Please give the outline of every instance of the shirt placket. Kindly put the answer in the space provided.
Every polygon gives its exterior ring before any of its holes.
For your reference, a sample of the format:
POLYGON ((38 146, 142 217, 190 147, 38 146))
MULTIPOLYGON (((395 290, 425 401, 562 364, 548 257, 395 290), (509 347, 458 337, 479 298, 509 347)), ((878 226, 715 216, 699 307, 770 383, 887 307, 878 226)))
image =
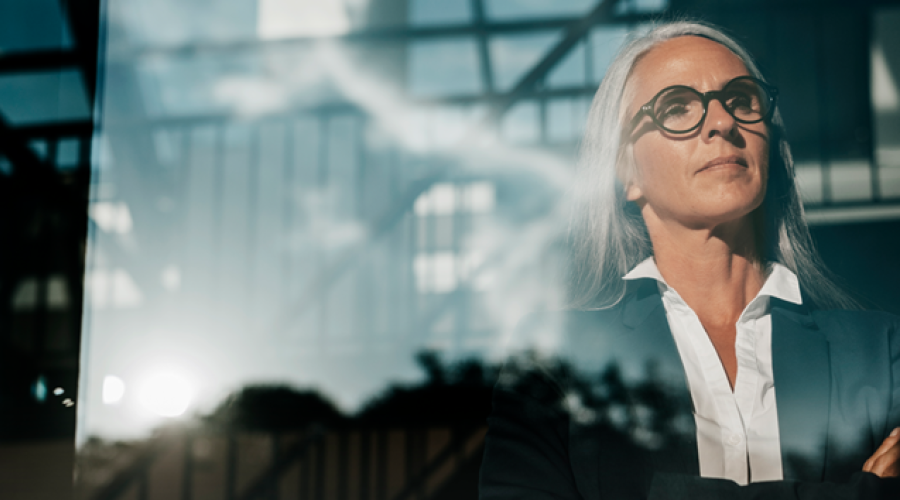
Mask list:
POLYGON ((690 335, 693 347, 700 355, 703 376, 714 401, 721 433, 723 465, 723 476, 743 485, 748 483, 748 464, 745 426, 729 383, 724 368, 706 331, 696 315, 679 296, 678 305, 684 317, 690 324, 685 325, 687 331, 698 333, 690 335))
MULTIPOLYGON (((738 404, 738 391, 745 392, 743 387, 749 386, 750 382, 743 372, 741 352, 736 343, 736 353, 738 360, 738 368, 735 380, 735 389, 733 393, 727 378, 724 368, 717 354, 710 359, 710 363, 715 365, 714 371, 712 365, 707 373, 717 373, 716 382, 713 387, 717 409, 720 415, 725 476, 742 485, 748 484, 749 480, 746 428, 743 416, 738 404)), ((712 344, 707 337, 706 341, 714 351, 712 344)), ((742 334, 738 330, 738 338, 742 334)))
POLYGON ((751 444, 747 438, 755 409, 756 396, 760 380, 759 370, 757 364, 756 349, 757 333, 755 324, 759 310, 759 300, 754 300, 739 319, 736 325, 736 334, 735 351, 738 366, 734 390, 731 398, 733 407, 737 410, 740 423, 739 435, 736 431, 735 436, 739 436, 741 445, 739 451, 736 446, 735 453, 740 452, 744 458, 742 466, 749 475, 749 453, 751 444))

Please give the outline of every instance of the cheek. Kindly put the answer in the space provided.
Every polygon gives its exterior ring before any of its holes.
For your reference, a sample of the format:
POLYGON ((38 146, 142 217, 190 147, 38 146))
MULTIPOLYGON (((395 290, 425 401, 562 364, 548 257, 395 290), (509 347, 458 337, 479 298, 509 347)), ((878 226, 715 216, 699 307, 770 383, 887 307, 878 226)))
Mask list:
POLYGON ((645 137, 635 145, 634 154, 635 171, 643 186, 647 186, 648 184, 673 187, 672 183, 682 163, 683 153, 671 144, 660 143, 655 137, 645 137))
POLYGON ((759 170, 760 180, 764 191, 767 184, 769 174, 770 156, 771 152, 769 143, 768 134, 766 134, 757 138, 754 154, 756 155, 756 160, 759 170))
POLYGON ((650 141, 646 140, 636 143, 633 152, 634 165, 636 177, 642 181, 649 179, 654 179, 659 170, 658 166, 661 161, 661 155, 658 147, 650 141))
POLYGON ((759 164, 759 172, 760 180, 759 178, 760 185, 758 197, 760 204, 764 198, 767 192, 768 185, 769 171, 769 158, 767 153, 761 157, 759 164))

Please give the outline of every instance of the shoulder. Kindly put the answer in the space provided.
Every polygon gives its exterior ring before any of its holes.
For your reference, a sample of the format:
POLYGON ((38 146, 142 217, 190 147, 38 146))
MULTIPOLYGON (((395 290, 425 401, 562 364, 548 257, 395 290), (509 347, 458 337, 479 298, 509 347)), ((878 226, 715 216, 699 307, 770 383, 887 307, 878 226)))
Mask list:
POLYGON ((609 308, 593 310, 571 310, 549 311, 527 314, 519 323, 517 330, 521 332, 547 332, 562 331, 568 333, 574 333, 614 325, 621 322, 622 306, 618 304, 609 308))
POLYGON ((515 330, 514 343, 510 346, 513 351, 520 351, 534 349, 553 355, 570 355, 572 349, 578 349, 605 339, 607 340, 617 336, 622 330, 622 306, 618 304, 610 308, 595 310, 568 310, 534 313, 525 316, 519 323, 515 330))
POLYGON ((900 332, 900 316, 881 311, 847 310, 815 310, 811 314, 816 324, 826 335, 830 342, 874 343, 892 342, 900 332))
POLYGON ((547 378, 556 380, 568 378, 559 375, 576 365, 579 358, 586 353, 598 353, 603 351, 599 347, 621 331, 621 307, 617 305, 611 308, 596 310, 569 310, 536 312, 528 314, 518 323, 511 343, 507 345, 508 357, 504 371, 520 374, 525 372, 540 373, 547 378))
POLYGON ((889 313, 878 311, 825 310, 812 312, 816 326, 828 343, 832 365, 846 367, 841 371, 842 377, 851 379, 866 378, 869 384, 880 383, 891 378, 890 373, 895 370, 894 366, 900 361, 900 317, 889 313))

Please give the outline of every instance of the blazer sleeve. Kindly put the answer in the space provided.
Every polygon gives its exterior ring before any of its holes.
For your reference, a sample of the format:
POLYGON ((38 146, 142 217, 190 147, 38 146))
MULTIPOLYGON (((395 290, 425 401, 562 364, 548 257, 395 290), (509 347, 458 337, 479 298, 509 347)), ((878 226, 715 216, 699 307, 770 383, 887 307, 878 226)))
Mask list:
POLYGON ((892 315, 893 323, 888 336, 889 351, 891 358, 891 401, 888 413, 888 419, 887 426, 884 432, 885 435, 889 434, 894 427, 900 427, 900 323, 900 319, 892 315))
POLYGON ((844 483, 780 481, 753 483, 745 486, 740 486, 730 480, 704 478, 682 475, 657 474, 652 481, 648 500, 693 500, 697 499, 732 500, 887 500, 900 498, 900 478, 882 478, 870 473, 858 472, 851 477, 849 481, 844 483))
POLYGON ((569 462, 568 444, 568 420, 562 407, 563 391, 561 385, 543 370, 521 371, 506 367, 494 389, 492 413, 488 420, 488 430, 480 475, 479 496, 481 500, 533 499, 538 500, 581 500, 569 462))

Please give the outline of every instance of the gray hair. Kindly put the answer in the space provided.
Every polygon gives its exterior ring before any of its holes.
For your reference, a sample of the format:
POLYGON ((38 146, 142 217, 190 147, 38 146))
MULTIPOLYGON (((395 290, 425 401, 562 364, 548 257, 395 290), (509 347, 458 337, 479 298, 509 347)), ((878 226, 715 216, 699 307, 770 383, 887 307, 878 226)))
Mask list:
MULTIPOLYGON (((627 86, 631 72, 637 61, 652 48, 665 41, 682 36, 699 36, 715 41, 732 51, 744 64, 751 75, 765 81, 749 53, 735 40, 717 28, 698 22, 679 21, 659 25, 627 42, 609 67, 591 105, 578 163, 579 179, 574 192, 575 207, 570 230, 571 249, 570 306, 579 309, 593 309, 611 307, 620 301, 626 292, 626 284, 621 277, 639 263, 652 255, 652 246, 642 217, 635 204, 627 202, 621 179, 629 180, 634 173, 628 162, 630 145, 624 145, 620 135, 626 124, 627 86)), ((795 179, 793 160, 785 138, 783 121, 776 106, 769 125, 770 139, 769 179, 765 199, 759 213, 763 220, 760 226, 762 262, 779 262, 795 273, 806 298, 819 308, 858 308, 857 304, 835 284, 816 251, 806 223, 795 179)))

